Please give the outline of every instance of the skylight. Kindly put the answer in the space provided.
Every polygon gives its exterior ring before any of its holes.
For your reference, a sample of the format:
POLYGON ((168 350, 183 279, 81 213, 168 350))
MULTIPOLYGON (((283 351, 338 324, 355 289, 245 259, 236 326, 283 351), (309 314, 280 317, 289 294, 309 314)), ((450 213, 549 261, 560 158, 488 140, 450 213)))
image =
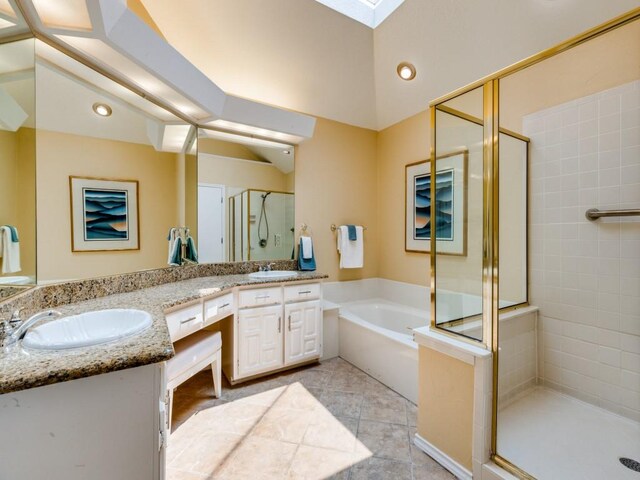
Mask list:
POLYGON ((372 28, 376 28, 380 24, 404 2, 404 0, 315 0, 330 8, 372 28))

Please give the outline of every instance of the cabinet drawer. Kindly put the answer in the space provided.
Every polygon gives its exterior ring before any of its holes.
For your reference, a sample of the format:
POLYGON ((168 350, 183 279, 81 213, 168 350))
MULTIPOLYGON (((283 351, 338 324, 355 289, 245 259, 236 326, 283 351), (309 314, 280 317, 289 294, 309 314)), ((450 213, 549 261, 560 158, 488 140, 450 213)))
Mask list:
POLYGON ((310 284, 303 284, 287 286, 284 287, 284 298, 285 302, 291 302, 308 300, 320 298, 321 290, 321 285, 318 283, 314 283, 310 284))
POLYGON ((202 328, 203 326, 203 311, 201 303, 166 314, 165 316, 169 330, 172 343, 202 328))
POLYGON ((257 306, 271 305, 281 303, 282 299, 281 287, 272 287, 268 288, 264 288, 247 290, 241 290, 239 293, 239 308, 243 308, 257 306))
POLYGON ((233 294, 229 293, 213 299, 205 301, 204 306, 204 319, 206 326, 233 313, 233 294))

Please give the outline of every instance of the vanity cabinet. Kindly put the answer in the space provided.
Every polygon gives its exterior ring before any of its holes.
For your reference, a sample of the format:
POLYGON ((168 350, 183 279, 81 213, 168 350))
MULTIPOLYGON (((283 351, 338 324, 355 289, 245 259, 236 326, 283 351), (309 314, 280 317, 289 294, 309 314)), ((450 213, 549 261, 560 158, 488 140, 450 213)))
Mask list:
MULTIPOLYGON (((226 364, 225 375, 233 384, 261 374, 270 373, 281 369, 319 359, 322 352, 322 327, 321 284, 316 282, 261 288, 243 289, 238 291, 238 311, 235 322, 235 360, 231 368, 226 364)), ((230 341, 225 348, 223 332, 223 350, 232 346, 230 341)))
POLYGON ((238 330, 238 373, 238 377, 245 377, 280 368, 283 364, 282 350, 283 346, 283 338, 282 331, 283 321, 281 304, 267 307, 250 308, 239 311, 237 320, 238 330))
POLYGON ((290 304, 285 305, 285 316, 286 322, 284 362, 285 366, 296 364, 320 357, 321 353, 321 328, 322 314, 321 305, 319 300, 307 301, 290 304))

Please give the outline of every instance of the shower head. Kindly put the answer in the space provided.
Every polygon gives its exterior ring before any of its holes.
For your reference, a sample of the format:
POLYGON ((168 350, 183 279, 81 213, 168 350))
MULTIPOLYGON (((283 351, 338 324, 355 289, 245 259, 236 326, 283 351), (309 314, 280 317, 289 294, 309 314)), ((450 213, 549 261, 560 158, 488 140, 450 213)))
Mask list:
POLYGON ((264 194, 262 195, 261 196, 263 200, 267 198, 266 197, 272 193, 273 192, 269 191, 264 194))

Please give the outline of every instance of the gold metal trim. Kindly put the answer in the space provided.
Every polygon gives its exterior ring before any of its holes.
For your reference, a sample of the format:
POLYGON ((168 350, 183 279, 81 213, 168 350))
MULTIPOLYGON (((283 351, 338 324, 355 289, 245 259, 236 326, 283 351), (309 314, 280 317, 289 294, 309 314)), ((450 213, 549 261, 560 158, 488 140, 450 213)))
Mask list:
POLYGON ((82 254, 87 253, 118 253, 126 251, 137 251, 141 250, 140 222, 139 181, 135 180, 97 177, 87 177, 70 175, 69 180, 70 216, 71 218, 71 251, 74 253, 78 253, 82 254), (73 216, 73 179, 86 180, 110 181, 117 182, 135 183, 136 187, 136 195, 137 235, 137 247, 133 248, 111 249, 83 250, 75 250, 74 228, 75 228, 73 216))
MULTIPOLYGON (((436 250, 435 235, 432 235, 430 249, 430 291, 431 321, 431 328, 436 328, 436 250)), ((430 131, 431 141, 430 152, 431 170, 432 178, 435 178, 436 166, 435 168, 436 152, 436 108, 434 106, 430 108, 430 131)), ((435 182, 431 182, 431 198, 435 198, 435 182)), ((432 201, 430 214, 433 218, 434 210, 434 205, 432 201)), ((406 198, 405 200, 405 210, 406 208, 406 198)), ((405 220, 406 218, 406 210, 405 212, 405 220)), ((405 228, 405 236, 406 234, 406 226, 405 228)), ((405 243, 406 246, 406 238, 405 243)))
POLYGON ((456 90, 438 98, 430 102, 429 106, 435 106, 450 100, 476 88, 483 86, 487 82, 505 77, 579 45, 640 18, 640 6, 630 11, 590 29, 548 49, 542 51, 495 72, 456 90))
POLYGON ((502 457, 496 454, 491 456, 491 460, 497 465, 511 474, 523 480, 537 480, 537 479, 515 465, 502 457))
MULTIPOLYGON (((469 153, 468 149, 464 149, 445 154, 437 157, 436 161, 462 154, 463 156, 463 167, 464 171, 463 186, 463 201, 465 206, 463 218, 463 249, 462 253, 450 253, 440 252, 439 255, 458 256, 467 257, 467 246, 468 210, 468 173, 469 153)), ((408 168, 414 166, 421 165, 432 160, 428 159, 405 165, 405 204, 404 209, 405 213, 404 217, 405 221, 404 240, 405 252, 414 253, 429 254, 431 250, 427 251, 407 249, 407 234, 406 221, 408 212, 407 209, 407 198, 408 168)), ((430 249, 431 247, 431 238, 430 240, 430 249)))
MULTIPOLYGON (((458 117, 476 124, 483 127, 484 123, 483 120, 479 118, 458 110, 444 105, 436 105, 437 110, 442 111, 451 115, 458 117)), ((499 131, 504 134, 523 141, 528 143, 532 140, 528 137, 518 133, 502 127, 500 127, 499 131)))

